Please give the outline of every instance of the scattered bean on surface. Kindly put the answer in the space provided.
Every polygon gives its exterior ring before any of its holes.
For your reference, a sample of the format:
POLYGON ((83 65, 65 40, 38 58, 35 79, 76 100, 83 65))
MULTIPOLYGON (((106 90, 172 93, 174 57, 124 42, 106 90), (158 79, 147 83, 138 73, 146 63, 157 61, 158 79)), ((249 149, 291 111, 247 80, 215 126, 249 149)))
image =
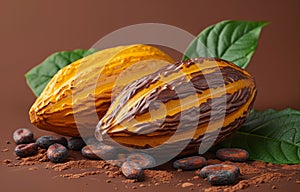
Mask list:
POLYGON ((32 156, 36 154, 37 154, 38 150, 38 147, 36 143, 31 143, 27 144, 20 144, 15 147, 15 151, 14 149, 16 155, 20 157, 25 157, 32 156))
POLYGON ((216 165, 211 165, 203 167, 200 171, 200 176, 204 178, 207 178, 209 182, 213 185, 226 185, 235 183, 239 174, 240 174, 240 171, 238 167, 234 165, 218 164, 214 164, 216 165))
POLYGON ((133 154, 129 154, 127 158, 127 161, 132 161, 140 165, 142 169, 152 168, 152 167, 156 166, 156 161, 152 156, 145 153, 131 153, 133 154))
POLYGON ((68 142, 66 138, 64 137, 58 137, 50 135, 45 135, 47 136, 42 136, 37 139, 36 142, 39 147, 43 149, 46 149, 51 145, 55 143, 62 144, 60 145, 67 146, 68 144, 68 142))
POLYGON ((20 128, 16 130, 15 130, 13 134, 13 138, 17 145, 18 144, 25 144, 34 142, 34 135, 32 131, 26 128, 20 128))
POLYGON ((102 144, 92 145, 88 145, 82 148, 81 152, 83 156, 89 159, 101 159, 108 160, 115 159, 118 154, 118 150, 116 147, 104 144, 100 143, 102 144))
POLYGON ((49 160, 55 163, 60 163, 65 162, 66 158, 67 160, 68 153, 68 149, 64 146, 60 144, 56 143, 51 145, 50 145, 47 151, 47 156, 49 160))
POLYGON ((176 160, 173 164, 173 167, 177 169, 190 170, 201 168, 207 164, 207 162, 205 158, 201 156, 190 156, 192 157, 188 157, 176 160))
POLYGON ((142 167, 138 164, 132 161, 127 161, 123 163, 121 168, 122 172, 126 178, 131 179, 138 179, 136 180, 140 179, 143 173, 142 167))
POLYGON ((237 148, 223 148, 218 150, 217 150, 216 154, 217 158, 218 158, 223 161, 241 162, 243 162, 247 160, 249 158, 249 154, 246 150, 237 148))
POLYGON ((73 137, 69 139, 68 142, 68 148, 72 150, 79 151, 86 145, 82 138, 78 137, 73 137))

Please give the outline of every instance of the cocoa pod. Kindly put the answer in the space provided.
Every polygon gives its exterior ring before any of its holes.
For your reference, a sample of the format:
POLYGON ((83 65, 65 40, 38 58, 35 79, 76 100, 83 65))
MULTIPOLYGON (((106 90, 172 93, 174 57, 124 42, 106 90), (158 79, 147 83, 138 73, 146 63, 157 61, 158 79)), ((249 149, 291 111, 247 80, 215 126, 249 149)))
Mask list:
POLYGON ((116 94, 127 84, 164 66, 173 62, 173 61, 168 55, 156 48, 151 46, 136 44, 138 45, 121 46, 100 51, 81 59, 61 69, 50 81, 30 109, 29 114, 31 122, 38 128, 69 136, 78 136, 87 133, 93 132, 100 118, 105 114, 111 103, 112 92, 116 94), (156 65, 149 65, 149 62, 143 62, 151 60, 156 65), (80 114, 80 118, 75 119, 75 114, 80 114), (122 80, 117 81, 118 77, 122 80), (78 129, 80 125, 80 132, 78 129))
POLYGON ((188 145, 183 152, 185 154, 191 154, 196 152, 205 135, 206 143, 210 139, 215 143, 222 141, 240 127, 244 122, 249 114, 256 96, 256 89, 254 80, 248 72, 231 63, 221 59, 203 58, 196 58, 189 60, 180 62, 166 66, 153 73, 139 79, 127 85, 114 100, 104 117, 100 121, 96 130, 96 134, 99 140, 103 140, 109 142, 113 141, 126 146, 134 148, 143 149, 154 148, 163 145, 167 145, 171 150, 179 147, 183 142, 188 141, 188 145), (214 139, 213 135, 218 135, 214 139))

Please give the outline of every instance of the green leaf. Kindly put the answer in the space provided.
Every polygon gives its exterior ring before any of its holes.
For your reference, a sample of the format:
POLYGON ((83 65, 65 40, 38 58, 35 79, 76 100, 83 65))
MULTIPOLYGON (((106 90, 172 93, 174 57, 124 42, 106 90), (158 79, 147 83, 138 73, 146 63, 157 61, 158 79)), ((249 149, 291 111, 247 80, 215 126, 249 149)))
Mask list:
POLYGON ((217 145, 215 148, 228 147, 236 147, 245 149, 249 152, 251 160, 258 160, 266 162, 271 162, 277 164, 300 164, 300 111, 292 109, 287 109, 280 111, 270 109, 265 111, 252 111, 252 113, 243 126, 234 134, 229 138, 217 145))
POLYGON ((187 49, 184 55, 183 60, 191 58, 200 57, 209 57, 220 58, 234 63, 242 68, 246 68, 251 58, 257 47, 259 37, 262 27, 266 26, 268 22, 239 21, 238 21, 227 20, 216 24, 211 26, 207 28, 198 35, 191 43, 187 49))
POLYGON ((52 77, 62 68, 74 62, 75 61, 80 59, 97 51, 94 49, 87 50, 77 49, 78 50, 70 51, 64 51, 55 53, 51 55, 47 58, 40 64, 37 66, 33 68, 28 72, 25 75, 27 83, 33 92, 36 96, 39 96, 46 86, 52 77))

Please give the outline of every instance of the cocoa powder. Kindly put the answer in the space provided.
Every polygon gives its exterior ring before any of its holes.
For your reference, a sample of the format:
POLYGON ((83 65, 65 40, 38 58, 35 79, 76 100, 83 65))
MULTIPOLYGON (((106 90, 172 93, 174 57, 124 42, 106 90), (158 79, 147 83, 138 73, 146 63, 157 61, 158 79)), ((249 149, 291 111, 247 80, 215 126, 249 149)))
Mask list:
POLYGON ((144 174, 146 178, 150 179, 152 181, 149 183, 158 183, 156 182, 163 183, 169 183, 172 178, 173 178, 173 174, 170 172, 162 170, 144 170, 144 174))
MULTIPOLYGON (((203 181, 199 175, 200 169, 191 172, 179 171, 171 169, 163 170, 163 168, 157 169, 145 169, 143 179, 141 182, 135 180, 127 179, 123 176, 119 166, 118 166, 121 162, 98 160, 91 160, 79 158, 79 159, 72 156, 69 157, 67 162, 55 164, 49 161, 46 155, 46 150, 40 148, 37 155, 31 157, 21 158, 16 158, 16 160, 6 159, 0 161, 2 165, 5 165, 9 167, 21 167, 28 166, 28 171, 34 171, 40 168, 43 168, 59 172, 58 176, 67 179, 78 179, 93 175, 105 174, 110 182, 106 183, 114 182, 113 178, 121 178, 125 188, 130 188, 135 189, 138 187, 142 187, 157 186, 163 184, 168 184, 172 182, 177 183, 177 187, 193 190, 198 190, 206 192, 216 192, 220 191, 229 192, 233 192, 253 186, 253 187, 257 187, 261 184, 279 180, 282 178, 289 180, 295 175, 299 174, 300 165, 277 165, 256 161, 251 161, 244 163, 231 162, 227 161, 223 162, 217 159, 212 158, 207 160, 207 164, 215 164, 219 163, 237 165, 240 169, 241 174, 240 179, 237 183, 231 186, 212 186, 204 187, 199 182, 203 181), (182 174, 191 174, 188 178, 182 180, 182 174), (138 182, 138 186, 133 184, 138 182)), ((300 183, 300 179, 295 179, 294 183, 300 183)), ((277 185, 272 185, 271 189, 277 189, 277 185)))

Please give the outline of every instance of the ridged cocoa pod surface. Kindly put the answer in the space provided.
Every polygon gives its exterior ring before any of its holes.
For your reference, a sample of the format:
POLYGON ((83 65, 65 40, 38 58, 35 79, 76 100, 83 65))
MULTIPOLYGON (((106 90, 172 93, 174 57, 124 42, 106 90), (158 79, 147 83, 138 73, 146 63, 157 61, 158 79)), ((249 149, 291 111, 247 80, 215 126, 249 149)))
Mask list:
POLYGON ((182 154, 192 154, 198 151, 199 147, 205 135, 205 142, 210 141, 214 143, 218 143, 227 137, 240 127, 244 122, 249 114, 256 96, 256 91, 255 82, 251 75, 246 71, 231 63, 221 59, 203 58, 197 58, 180 62, 173 65, 166 66, 153 73, 139 79, 126 86, 114 100, 108 111, 99 123, 96 130, 96 134, 99 140, 110 142, 115 142, 132 148, 145 149, 154 148, 163 145, 167 145, 169 150, 162 153, 168 153, 173 149, 179 148, 181 144, 187 142, 188 144, 182 152, 182 154))
POLYGON ((157 70, 157 69, 174 62, 167 54, 152 46, 136 44, 137 45, 122 46, 106 49, 95 53, 77 61, 61 69, 50 81, 30 109, 29 114, 31 122, 38 128, 69 136, 80 136, 91 133, 93 134, 96 126, 100 118, 105 114, 111 103, 111 98, 118 94, 123 87, 131 82, 157 70), (151 60, 151 65, 148 64, 151 60))

